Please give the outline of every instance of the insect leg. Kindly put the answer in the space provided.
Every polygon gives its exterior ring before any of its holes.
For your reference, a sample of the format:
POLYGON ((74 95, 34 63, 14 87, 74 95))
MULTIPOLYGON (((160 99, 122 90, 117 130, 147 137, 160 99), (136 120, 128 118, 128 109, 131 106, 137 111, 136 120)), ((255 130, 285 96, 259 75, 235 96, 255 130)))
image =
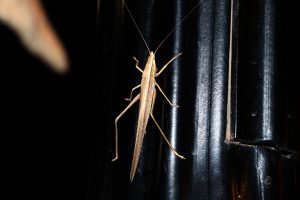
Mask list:
POLYGON ((152 101, 152 105, 150 115, 154 122, 158 128, 161 134, 167 143, 172 152, 177 156, 182 159, 185 159, 185 157, 179 154, 174 148, 168 140, 166 136, 164 134, 162 130, 159 125, 155 119, 153 115, 153 109, 155 104, 156 96, 156 91, 154 91, 154 93, 152 101))
POLYGON ((129 104, 122 112, 123 113, 119 114, 115 120, 115 150, 116 154, 114 159, 112 159, 112 161, 116 161, 118 158, 118 129, 117 125, 118 121, 129 108, 136 102, 140 99, 140 94, 138 94, 129 104))
POLYGON ((139 89, 137 88, 141 87, 141 84, 138 85, 131 90, 130 97, 129 98, 125 98, 125 100, 130 101, 132 100, 132 95, 134 90, 139 89))
POLYGON ((154 90, 154 94, 153 92, 152 102, 151 109, 150 113, 153 113, 153 111, 156 99, 157 93, 155 87, 154 90))
POLYGON ((143 70, 138 66, 139 62, 134 56, 133 58, 136 62, 135 66, 142 74, 143 72, 143 70))
POLYGON ((178 157, 182 159, 185 159, 185 157, 179 154, 174 148, 168 140, 166 136, 164 134, 162 130, 155 119, 152 113, 150 113, 151 116, 154 122, 158 128, 160 132, 164 139, 167 143, 172 152, 178 157))
POLYGON ((170 63, 182 54, 183 53, 180 53, 176 55, 171 59, 169 59, 171 60, 167 62, 157 74, 156 72, 156 77, 160 75, 166 68, 170 63))
POLYGON ((179 107, 179 106, 171 103, 171 102, 164 93, 158 84, 158 83, 155 82, 156 87, 158 88, 161 93, 165 98, 171 106, 175 107, 179 107))

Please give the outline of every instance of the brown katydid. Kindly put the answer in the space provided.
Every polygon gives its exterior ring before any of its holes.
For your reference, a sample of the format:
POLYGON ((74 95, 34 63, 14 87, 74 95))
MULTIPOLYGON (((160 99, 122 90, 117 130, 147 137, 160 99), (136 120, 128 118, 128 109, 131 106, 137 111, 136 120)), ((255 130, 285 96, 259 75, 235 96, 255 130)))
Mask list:
POLYGON ((118 128, 117 124, 119 119, 123 116, 123 114, 139 100, 140 100, 139 108, 138 121, 136 133, 135 143, 133 156, 130 174, 130 181, 132 181, 134 177, 136 171, 143 140, 148 122, 150 115, 159 130, 162 136, 166 142, 173 153, 178 157, 185 160, 184 156, 180 155, 170 143, 155 119, 153 115, 153 108, 155 103, 156 95, 156 87, 171 106, 178 107, 169 100, 155 80, 169 65, 174 60, 181 55, 181 53, 177 54, 171 59, 157 72, 156 64, 155 59, 155 54, 159 48, 164 42, 189 15, 199 6, 201 2, 198 3, 169 33, 162 41, 158 46, 154 52, 150 50, 145 39, 142 34, 137 25, 131 13, 124 0, 121 1, 127 10, 133 22, 145 44, 148 50, 149 54, 145 68, 142 70, 139 66, 139 61, 134 57, 133 57, 136 62, 135 66, 142 74, 142 79, 141 84, 135 87, 131 90, 130 97, 126 100, 130 101, 129 105, 116 117, 115 122, 115 158, 111 160, 115 162, 118 158, 118 128), (138 89, 140 87, 140 93, 132 99, 132 95, 134 90, 138 89))

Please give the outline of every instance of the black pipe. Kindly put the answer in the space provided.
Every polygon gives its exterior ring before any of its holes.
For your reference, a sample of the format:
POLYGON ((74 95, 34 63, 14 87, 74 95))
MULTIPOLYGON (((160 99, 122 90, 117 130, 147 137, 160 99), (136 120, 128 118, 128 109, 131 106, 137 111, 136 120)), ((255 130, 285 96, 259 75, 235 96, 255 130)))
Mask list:
POLYGON ((242 1, 234 0, 233 5, 233 29, 232 86, 232 132, 230 144, 230 159, 232 194, 234 199, 299 199, 298 189, 299 185, 299 150, 300 142, 298 134, 299 130, 299 117, 295 108, 296 94, 300 92, 295 89, 297 83, 295 70, 296 56, 295 43, 297 39, 296 34, 292 33, 291 26, 296 21, 293 17, 296 6, 293 0, 287 4, 280 1, 272 0, 242 1))
MULTIPOLYGON (((229 0, 202 0, 200 5, 166 41, 156 53, 156 64, 159 69, 176 54, 183 52, 157 80, 171 101, 177 103, 181 108, 171 107, 159 93, 153 113, 166 135, 179 153, 185 156, 187 160, 182 160, 174 156, 162 138, 154 123, 150 120, 148 125, 136 174, 132 184, 129 179, 130 168, 134 143, 138 104, 130 109, 119 121, 119 160, 115 162, 110 161, 114 156, 114 119, 129 103, 122 100, 129 95, 131 89, 141 81, 141 73, 135 69, 133 55, 140 61, 140 66, 144 67, 148 54, 147 48, 132 21, 129 14, 120 1, 101 0, 99 5, 98 44, 98 61, 96 87, 99 91, 95 109, 96 116, 90 177, 87 195, 87 199, 233 199, 241 197, 264 197, 272 192, 285 196, 289 190, 285 187, 295 188, 300 184, 291 177, 299 172, 287 173, 289 169, 296 169, 298 157, 295 149, 290 149, 283 129, 290 127, 289 123, 277 124, 285 117, 283 107, 295 91, 289 91, 287 99, 282 89, 285 83, 279 82, 282 78, 280 64, 285 59, 277 57, 280 53, 278 39, 282 16, 278 1, 265 1, 245 2, 233 1, 232 71, 229 71, 230 39, 230 21, 231 17, 229 0), (229 138, 225 138, 227 119, 227 102, 231 107, 229 138), (268 183, 269 177, 276 182, 277 186, 266 185, 267 189, 259 184, 263 179, 268 183), (228 82, 229 72, 232 76, 230 96, 232 101, 228 102, 228 82), (261 175, 256 179, 252 175, 257 173, 261 175), (279 188, 285 191, 275 192, 279 188), (243 183, 249 183, 245 188, 243 183)), ((149 1, 127 0, 127 4, 150 49, 154 50, 169 32, 199 1, 170 0, 166 1, 153 0, 149 1)), ((294 129, 289 129, 289 134, 295 136, 294 129)))

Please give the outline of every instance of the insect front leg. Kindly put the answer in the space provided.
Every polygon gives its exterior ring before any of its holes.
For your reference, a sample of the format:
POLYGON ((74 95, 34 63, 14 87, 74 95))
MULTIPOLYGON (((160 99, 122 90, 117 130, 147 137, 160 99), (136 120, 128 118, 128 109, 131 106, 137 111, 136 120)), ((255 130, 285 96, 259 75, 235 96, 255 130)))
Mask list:
POLYGON ((139 62, 134 56, 133 58, 136 62, 135 66, 142 74, 143 72, 143 70, 138 66, 139 62))
POLYGON ((118 158, 118 129, 117 125, 118 121, 129 108, 133 106, 132 105, 140 99, 140 94, 138 94, 129 104, 121 113, 122 114, 119 114, 115 120, 115 154, 116 152, 115 157, 116 158, 112 159, 112 161, 116 161, 118 158))

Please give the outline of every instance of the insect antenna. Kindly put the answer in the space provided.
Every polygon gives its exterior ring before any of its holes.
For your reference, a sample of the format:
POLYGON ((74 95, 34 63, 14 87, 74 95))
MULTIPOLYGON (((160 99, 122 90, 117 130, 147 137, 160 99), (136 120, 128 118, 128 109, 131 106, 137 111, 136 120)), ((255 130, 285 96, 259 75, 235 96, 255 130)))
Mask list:
POLYGON ((154 52, 154 56, 155 54, 160 47, 169 37, 186 19, 187 18, 192 14, 194 10, 195 10, 199 7, 202 2, 203 1, 199 1, 194 7, 193 9, 192 9, 186 14, 184 18, 182 18, 180 22, 170 31, 158 46, 155 50, 154 52))
POLYGON ((131 13, 127 5, 124 0, 122 0, 122 2, 129 14, 133 22, 139 33, 142 38, 142 39, 144 42, 146 46, 149 53, 150 55, 150 48, 149 48, 145 39, 138 26, 131 13))

